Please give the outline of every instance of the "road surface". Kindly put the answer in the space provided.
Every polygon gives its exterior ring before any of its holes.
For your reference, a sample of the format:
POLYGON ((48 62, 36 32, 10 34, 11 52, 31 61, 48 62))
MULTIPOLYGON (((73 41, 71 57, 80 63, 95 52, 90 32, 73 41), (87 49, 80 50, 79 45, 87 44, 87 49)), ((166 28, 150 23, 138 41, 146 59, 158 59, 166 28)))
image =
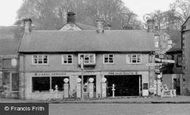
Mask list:
POLYGON ((50 114, 48 115, 190 115, 190 104, 50 104, 49 107, 50 114))

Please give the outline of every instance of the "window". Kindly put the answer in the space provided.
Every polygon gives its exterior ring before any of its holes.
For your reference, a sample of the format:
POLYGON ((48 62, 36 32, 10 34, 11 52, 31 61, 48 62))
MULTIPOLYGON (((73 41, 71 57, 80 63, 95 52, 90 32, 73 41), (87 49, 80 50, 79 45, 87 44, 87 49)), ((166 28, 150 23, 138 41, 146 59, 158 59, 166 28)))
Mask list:
POLYGON ((114 55, 112 54, 105 54, 103 57, 103 63, 106 64, 113 64, 114 62, 114 55))
POLYGON ((12 91, 19 91, 19 74, 17 73, 12 73, 12 78, 11 76, 12 80, 11 79, 12 82, 12 91))
POLYGON ((65 90, 63 89, 64 81, 65 77, 52 77, 52 89, 55 90, 55 86, 57 85, 58 86, 58 90, 61 91, 65 90))
POLYGON ((81 61, 81 58, 85 59, 83 61, 84 65, 88 65, 95 64, 96 63, 95 58, 95 54, 79 54, 79 58, 78 56, 79 60, 78 58, 79 62, 80 65, 81 61))
POLYGON ((73 62, 73 55, 63 55, 62 58, 62 64, 72 64, 73 62))
POLYGON ((146 90, 148 89, 148 83, 143 83, 143 89, 146 90))
POLYGON ((33 77, 32 80, 33 91, 41 91, 39 92, 44 91, 49 91, 50 87, 50 77, 33 77))
POLYGON ((68 76, 64 77, 60 77, 56 76, 57 77, 32 77, 32 91, 34 92, 36 91, 43 92, 47 91, 46 92, 50 91, 50 89, 56 90, 55 89, 56 84, 58 87, 58 91, 63 91, 64 89, 64 80, 65 78, 69 78, 68 76))
POLYGON ((132 55, 127 55, 127 62, 131 64, 140 64, 141 62, 141 55, 139 54, 130 54, 132 55))
POLYGON ((13 72, 4 72, 3 75, 2 79, 3 83, 2 83, 4 87, 9 88, 10 88, 10 91, 19 91, 19 77, 18 73, 13 73, 15 72, 11 73, 13 72))
POLYGON ((33 64, 40 65, 48 64, 48 56, 46 55, 33 55, 33 64))
POLYGON ((182 55, 177 55, 177 61, 176 66, 178 67, 182 67, 182 55))
POLYGON ((12 58, 4 58, 6 59, 2 59, 2 68, 7 69, 12 68, 11 59, 12 58))

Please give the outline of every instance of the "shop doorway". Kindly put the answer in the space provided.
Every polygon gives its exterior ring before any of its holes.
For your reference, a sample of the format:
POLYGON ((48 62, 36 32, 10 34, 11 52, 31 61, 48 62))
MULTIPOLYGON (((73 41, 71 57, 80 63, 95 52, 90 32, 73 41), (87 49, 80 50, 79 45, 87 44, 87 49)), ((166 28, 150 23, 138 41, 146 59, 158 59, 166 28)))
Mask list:
MULTIPOLYGON (((84 93, 83 91, 85 98, 88 98, 89 91, 88 87, 89 89, 89 83, 90 83, 89 79, 92 78, 93 78, 94 87, 93 91, 94 95, 95 98, 96 90, 96 75, 84 75, 83 78, 83 89, 84 93)), ((81 76, 78 77, 81 78, 81 76)))
POLYGON ((108 96, 112 96, 112 86, 114 83, 115 87, 115 96, 139 96, 142 89, 141 87, 142 79, 141 81, 142 77, 139 75, 108 75, 104 76, 107 78, 107 87, 108 85, 107 94, 108 96))

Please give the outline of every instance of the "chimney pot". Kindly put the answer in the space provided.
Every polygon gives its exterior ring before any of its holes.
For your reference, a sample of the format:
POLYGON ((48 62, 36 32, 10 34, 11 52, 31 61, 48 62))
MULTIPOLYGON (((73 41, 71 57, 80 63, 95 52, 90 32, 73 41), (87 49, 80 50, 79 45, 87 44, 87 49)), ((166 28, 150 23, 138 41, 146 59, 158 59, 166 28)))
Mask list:
POLYGON ((27 33, 31 32, 32 28, 31 29, 32 21, 30 18, 25 18, 24 20, 23 18, 24 25, 24 29, 26 33, 27 33))
POLYGON ((100 33, 104 33, 104 23, 103 19, 98 19, 96 20, 97 26, 97 32, 100 33))
POLYGON ((67 15, 67 23, 75 23, 75 15, 77 15, 73 12, 68 12, 67 15))
POLYGON ((146 30, 149 32, 154 32, 155 27, 155 23, 154 19, 148 19, 147 22, 148 29, 146 30))

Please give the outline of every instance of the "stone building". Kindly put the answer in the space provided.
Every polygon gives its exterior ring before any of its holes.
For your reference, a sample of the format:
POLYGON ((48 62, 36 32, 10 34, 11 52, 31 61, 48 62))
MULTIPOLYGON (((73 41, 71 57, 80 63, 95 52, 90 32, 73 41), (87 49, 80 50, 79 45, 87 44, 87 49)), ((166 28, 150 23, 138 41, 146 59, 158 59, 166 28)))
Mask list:
POLYGON ((31 20, 28 20, 27 25, 28 31, 27 29, 24 35, 19 50, 19 55, 20 63, 19 61, 20 81, 20 97, 23 99, 48 99, 56 97, 57 98, 80 97, 81 88, 77 86, 83 84, 83 93, 82 95, 88 98, 95 98, 111 96, 113 95, 112 89, 114 84, 115 92, 115 96, 148 96, 150 91, 154 89, 154 84, 155 76, 153 67, 147 66, 147 63, 151 63, 154 62, 154 53, 155 49, 154 42, 154 34, 141 30, 104 30, 102 27, 101 22, 98 21, 98 26, 96 30, 71 31, 53 30, 30 30, 31 20), (106 86, 102 86, 103 82, 107 84, 106 86), (83 76, 83 81, 80 80, 83 76))
POLYGON ((18 98, 19 90, 19 80, 18 63, 18 53, 17 53, 20 41, 22 37, 23 31, 24 30, 20 27, 16 26, 11 26, 7 27, 0 27, 0 97, 13 98, 18 98))
POLYGON ((190 95, 190 58, 189 60, 190 54, 190 30, 189 32, 190 28, 190 18, 189 16, 182 26, 181 34, 181 38, 182 52, 182 68, 184 75, 184 84, 185 82, 184 90, 186 95, 190 95))

